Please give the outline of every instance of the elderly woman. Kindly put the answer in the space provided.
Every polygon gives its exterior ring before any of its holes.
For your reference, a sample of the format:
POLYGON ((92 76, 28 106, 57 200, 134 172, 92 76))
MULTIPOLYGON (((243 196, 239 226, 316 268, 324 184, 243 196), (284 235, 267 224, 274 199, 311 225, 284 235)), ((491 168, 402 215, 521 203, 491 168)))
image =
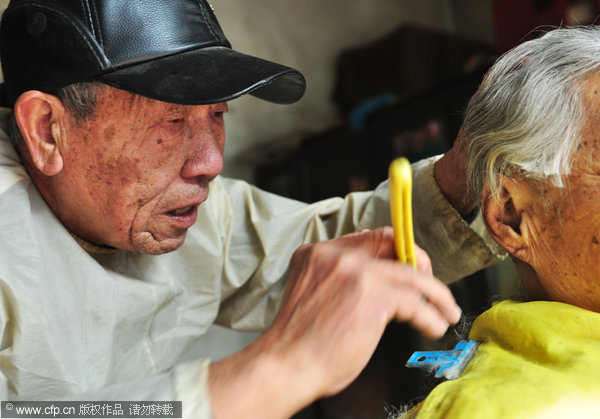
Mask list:
POLYGON ((600 26, 554 30, 539 39, 522 44, 506 54, 496 63, 469 104, 464 123, 464 137, 468 139, 469 158, 468 167, 471 190, 477 195, 486 225, 493 239, 510 253, 519 270, 525 294, 523 301, 502 301, 478 317, 472 326, 470 338, 481 342, 476 354, 457 379, 440 384, 407 416, 456 418, 571 417, 600 417, 600 26))

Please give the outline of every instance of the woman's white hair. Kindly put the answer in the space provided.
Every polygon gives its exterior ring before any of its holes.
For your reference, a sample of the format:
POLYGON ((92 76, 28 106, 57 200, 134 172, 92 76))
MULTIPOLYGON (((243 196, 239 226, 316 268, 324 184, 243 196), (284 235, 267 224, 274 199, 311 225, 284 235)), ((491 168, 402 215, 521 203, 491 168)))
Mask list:
POLYGON ((498 175, 519 175, 523 180, 532 182, 547 181, 556 186, 563 187, 562 177, 570 172, 570 157, 577 144, 586 115, 582 100, 582 80, 600 69, 600 26, 554 29, 540 38, 523 43, 500 57, 489 72, 468 105, 463 126, 469 146, 468 176, 469 190, 480 200, 481 189, 487 184, 492 197, 498 198, 500 192, 497 181, 498 175))

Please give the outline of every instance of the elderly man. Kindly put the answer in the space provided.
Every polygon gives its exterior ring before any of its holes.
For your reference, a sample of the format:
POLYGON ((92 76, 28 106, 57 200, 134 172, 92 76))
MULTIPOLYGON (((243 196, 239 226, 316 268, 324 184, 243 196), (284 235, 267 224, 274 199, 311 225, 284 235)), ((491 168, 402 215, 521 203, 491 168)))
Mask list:
MULTIPOLYGON (((390 227, 355 233, 329 241, 334 236, 389 224, 386 183, 372 193, 356 194, 309 205, 266 194, 242 182, 218 178, 223 162, 225 102, 246 93, 277 103, 291 103, 302 97, 305 79, 295 70, 232 50, 206 1, 123 0, 13 0, 2 17, 0 43, 8 106, 2 111, 13 145, 5 137, 0 144, 0 257, 2 353, 0 399, 183 400, 184 417, 286 417, 318 397, 335 393, 351 382, 365 365, 389 320, 407 321, 431 336, 440 336, 460 314, 448 289, 431 275, 426 255, 422 254, 419 272, 393 261, 394 254, 390 227), (213 365, 205 359, 179 366, 180 355, 214 323, 244 330, 269 330, 246 349, 213 365)), ((494 261, 497 256, 451 207, 445 196, 458 205, 462 198, 461 185, 449 182, 442 193, 436 186, 432 159, 416 167, 417 238, 434 256, 434 269, 449 281, 494 261)), ((434 166, 436 175, 443 178, 462 164, 455 150, 434 166)))
POLYGON ((526 302, 502 301, 477 318, 470 333, 471 338, 481 342, 475 356, 458 379, 440 384, 411 415, 419 417, 486 418, 531 417, 597 417, 600 410, 600 302, 599 242, 600 173, 598 128, 600 124, 600 27, 591 27, 554 30, 509 52, 496 63, 469 104, 464 125, 465 135, 469 140, 469 179, 472 190, 479 196, 485 221, 493 238, 512 255, 522 279, 526 302))

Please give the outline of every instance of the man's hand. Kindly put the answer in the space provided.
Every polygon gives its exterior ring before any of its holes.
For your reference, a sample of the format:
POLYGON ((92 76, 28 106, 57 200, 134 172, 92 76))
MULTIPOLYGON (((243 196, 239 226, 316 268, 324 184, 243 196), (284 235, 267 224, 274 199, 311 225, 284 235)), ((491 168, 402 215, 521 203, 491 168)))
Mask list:
POLYGON ((302 246, 291 260, 288 284, 278 316, 270 328, 246 349, 211 367, 210 386, 214 413, 217 418, 237 417, 288 417, 315 399, 336 393, 351 383, 366 365, 373 353, 387 325, 391 320, 406 321, 430 337, 441 337, 450 323, 457 323, 461 313, 447 287, 432 276, 429 260, 425 253, 418 249, 419 271, 393 260, 395 256, 392 229, 386 228, 355 233, 325 242, 302 246))
POLYGON ((461 129, 451 149, 447 151, 443 157, 435 163, 434 170, 434 176, 441 190, 453 207, 463 216, 469 214, 475 207, 476 203, 474 199, 467 194, 467 142, 461 129))

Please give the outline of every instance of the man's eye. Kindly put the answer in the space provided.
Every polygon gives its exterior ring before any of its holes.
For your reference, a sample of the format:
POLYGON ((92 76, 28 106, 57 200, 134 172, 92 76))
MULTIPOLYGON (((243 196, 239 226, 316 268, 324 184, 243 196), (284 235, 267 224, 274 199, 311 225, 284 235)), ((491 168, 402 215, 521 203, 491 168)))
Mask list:
POLYGON ((183 118, 177 118, 173 119, 167 121, 170 123, 178 123, 183 122, 183 118))
POLYGON ((217 117, 223 117, 223 116, 225 112, 223 111, 216 111, 215 113, 214 111, 214 116, 217 117))

